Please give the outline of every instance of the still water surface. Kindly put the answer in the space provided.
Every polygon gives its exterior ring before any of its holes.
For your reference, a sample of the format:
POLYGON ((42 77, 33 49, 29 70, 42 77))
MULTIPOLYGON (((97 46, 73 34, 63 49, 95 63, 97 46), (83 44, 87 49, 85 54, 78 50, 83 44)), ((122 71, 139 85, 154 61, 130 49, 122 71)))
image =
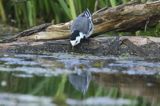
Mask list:
POLYGON ((133 106, 160 106, 160 59, 154 58, 130 57, 124 57, 102 56, 87 55, 71 53, 54 53, 52 54, 37 55, 27 54, 0 54, 0 106, 76 106, 84 106, 88 105, 93 106, 133 106))

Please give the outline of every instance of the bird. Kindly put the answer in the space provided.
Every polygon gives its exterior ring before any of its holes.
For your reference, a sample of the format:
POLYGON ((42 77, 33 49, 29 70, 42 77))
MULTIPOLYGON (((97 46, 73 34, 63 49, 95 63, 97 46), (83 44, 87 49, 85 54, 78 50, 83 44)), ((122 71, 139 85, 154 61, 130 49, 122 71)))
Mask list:
POLYGON ((88 39, 91 35, 93 32, 94 28, 92 16, 89 10, 90 9, 87 9, 82 13, 72 22, 71 27, 71 31, 70 42, 73 47, 79 44, 80 44, 83 39, 88 39))

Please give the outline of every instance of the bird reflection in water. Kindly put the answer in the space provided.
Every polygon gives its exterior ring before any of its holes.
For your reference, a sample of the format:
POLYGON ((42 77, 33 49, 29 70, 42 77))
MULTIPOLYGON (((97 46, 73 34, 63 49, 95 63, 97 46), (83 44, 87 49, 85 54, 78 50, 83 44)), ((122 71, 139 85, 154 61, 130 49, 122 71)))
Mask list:
POLYGON ((74 73, 69 75, 69 81, 73 86, 75 89, 83 93, 84 94, 86 94, 87 91, 91 80, 91 73, 86 71, 83 71, 79 73, 74 73))

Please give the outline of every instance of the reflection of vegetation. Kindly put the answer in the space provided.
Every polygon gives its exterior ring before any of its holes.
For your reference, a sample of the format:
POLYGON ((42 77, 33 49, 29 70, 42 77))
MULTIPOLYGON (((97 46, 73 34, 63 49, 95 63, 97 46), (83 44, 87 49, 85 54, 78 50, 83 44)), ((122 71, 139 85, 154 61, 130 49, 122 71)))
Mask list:
MULTIPOLYGON (((99 73, 94 75, 94 80, 99 86, 103 86, 103 89, 106 88, 105 90, 108 91, 105 95, 107 95, 113 98, 129 98, 133 101, 136 101, 138 104, 138 106, 149 106, 152 104, 154 104, 154 106, 159 106, 159 101, 160 95, 159 97, 160 92, 159 88, 160 88, 159 84, 160 82, 158 78, 155 77, 157 76, 146 76, 136 75, 118 74, 109 74, 99 73)), ((101 91, 103 91, 102 89, 101 91)))
MULTIPOLYGON (((3 92, 10 92, 19 93, 32 94, 42 96, 50 96, 54 97, 54 101, 59 104, 59 102, 62 103, 64 103, 65 99, 69 98, 82 99, 82 93, 81 93, 74 89, 66 78, 68 77, 65 75, 64 75, 57 77, 49 77, 47 78, 35 76, 31 78, 22 78, 14 77, 11 72, 10 74, 0 73, 0 83, 3 79, 4 80, 7 82, 7 86, 5 87, 0 87, 0 91, 3 92)), ((127 98, 133 101, 132 106, 149 106, 151 102, 147 101, 146 100, 146 99, 140 96, 136 96, 128 94, 127 95, 120 90, 120 88, 116 87, 106 86, 102 86, 99 84, 97 84, 93 81, 92 80, 89 88, 86 94, 84 99, 90 97, 102 97, 107 96, 113 98, 127 98)), ((103 79, 101 79, 101 82, 103 82, 103 79)), ((105 83, 107 84, 106 80, 105 83)), ((123 84, 122 88, 124 86, 123 84)), ((110 83, 112 83, 111 81, 110 83)), ((128 89, 124 89, 126 90, 128 89)), ((126 92, 128 91, 124 91, 126 92)))
MULTIPOLYGON (((79 59, 86 59, 87 63, 83 60, 76 64, 76 69, 83 70, 90 68, 90 67, 95 69, 94 72, 96 73, 92 73, 92 81, 87 77, 88 73, 82 75, 81 77, 79 72, 77 78, 74 73, 69 75, 75 75, 71 77, 72 82, 68 80, 66 75, 55 76, 49 77, 41 77, 42 74, 35 74, 38 76, 30 76, 31 73, 27 72, 27 68, 30 71, 30 67, 38 67, 47 65, 47 67, 52 67, 56 68, 57 64, 63 64, 67 65, 62 59, 68 59, 72 63, 74 59, 78 59, 79 54, 72 57, 67 55, 63 55, 63 58, 60 56, 61 61, 56 63, 58 57, 54 55, 57 59, 49 57, 42 58, 40 55, 39 58, 33 56, 32 57, 28 56, 24 58, 21 56, 17 59, 6 57, 5 56, 5 61, 2 61, 4 58, 1 60, 0 83, 0 92, 16 93, 29 94, 40 96, 49 96, 54 99, 57 104, 64 103, 66 99, 70 98, 77 99, 82 99, 86 100, 91 97, 108 97, 116 100, 119 99, 124 99, 131 100, 133 105, 131 106, 149 106, 150 104, 154 104, 154 106, 159 105, 160 93, 160 78, 158 74, 156 76, 144 75, 135 75, 121 74, 117 72, 113 74, 108 74, 103 71, 96 71, 96 69, 101 70, 101 68, 104 69, 111 63, 123 63, 123 64, 115 68, 120 72, 122 67, 120 67, 126 64, 126 60, 134 59, 134 63, 129 64, 131 65, 140 61, 140 64, 144 64, 139 67, 127 66, 127 70, 135 70, 136 67, 137 70, 146 71, 147 67, 153 68, 151 71, 153 71, 155 67, 157 71, 159 69, 158 65, 157 67, 153 66, 153 64, 145 66, 145 61, 151 63, 158 64, 159 59, 148 58, 144 60, 137 58, 120 57, 118 61, 111 59, 101 59, 102 57, 99 58, 83 56, 79 57, 79 59), (90 82, 90 86, 85 88, 88 88, 85 95, 75 89, 73 83, 79 85, 83 84, 80 80, 85 82, 83 87, 88 86, 90 82), (20 68, 24 66, 26 71, 21 70, 15 72, 14 69, 20 65, 20 68), (10 67, 12 72, 7 72, 3 69, 10 67), (34 62, 33 61, 38 61, 40 65, 30 65, 34 62), (2 82, 6 82, 6 86, 2 86, 2 82), (14 75, 21 75, 21 77, 17 77, 14 75), (87 67, 84 66, 83 67, 84 63, 87 67), (87 78, 88 80, 88 85, 87 82, 87 78), (4 68, 1 66, 5 66, 4 68), (138 59, 138 61, 135 60, 138 59), (20 63, 23 62, 23 64, 20 63), (85 80, 86 77, 86 82, 85 80)), ((39 68, 35 68, 35 72, 39 73, 39 68)), ((62 67, 61 71, 63 72, 65 67, 62 67)), ((58 68, 61 68, 61 65, 58 65, 58 68)), ((48 75, 47 73, 43 76, 48 75)), ((114 70, 114 68, 109 68, 114 70)), ((147 72, 150 73, 150 71, 147 72)))
POLYGON ((54 98, 54 102, 58 103, 56 104, 64 105, 65 103, 66 97, 64 93, 66 80, 67 78, 68 77, 64 74, 62 77, 61 81, 58 86, 58 89, 54 98))

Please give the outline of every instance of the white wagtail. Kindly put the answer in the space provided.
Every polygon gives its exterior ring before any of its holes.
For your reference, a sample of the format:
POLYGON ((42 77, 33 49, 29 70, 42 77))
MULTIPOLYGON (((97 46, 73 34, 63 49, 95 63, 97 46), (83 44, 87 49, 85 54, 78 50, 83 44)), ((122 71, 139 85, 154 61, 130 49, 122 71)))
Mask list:
POLYGON ((82 13, 72 22, 71 29, 71 33, 72 33, 70 38, 70 42, 72 46, 75 46, 80 43, 82 39, 88 39, 91 35, 92 34, 94 25, 93 24, 92 16, 89 10, 88 9, 82 13))

